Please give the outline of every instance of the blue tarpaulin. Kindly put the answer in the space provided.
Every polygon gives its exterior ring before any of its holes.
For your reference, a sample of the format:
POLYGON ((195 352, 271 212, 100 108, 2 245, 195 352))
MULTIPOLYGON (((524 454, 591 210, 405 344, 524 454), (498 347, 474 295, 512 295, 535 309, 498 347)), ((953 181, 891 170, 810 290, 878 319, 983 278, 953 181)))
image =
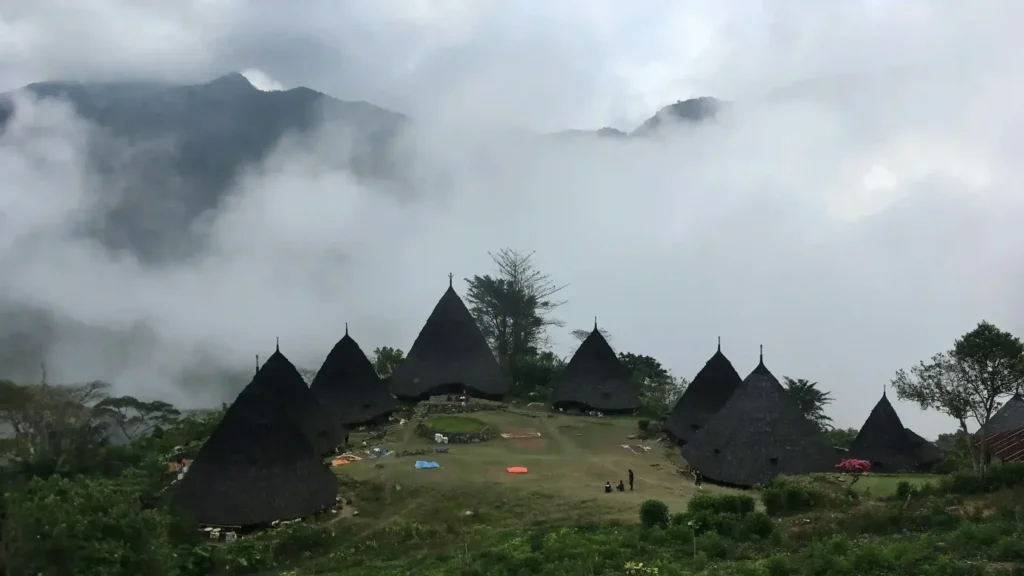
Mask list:
POLYGON ((437 468, 440 466, 437 462, 417 460, 414 466, 417 469, 422 469, 437 468))

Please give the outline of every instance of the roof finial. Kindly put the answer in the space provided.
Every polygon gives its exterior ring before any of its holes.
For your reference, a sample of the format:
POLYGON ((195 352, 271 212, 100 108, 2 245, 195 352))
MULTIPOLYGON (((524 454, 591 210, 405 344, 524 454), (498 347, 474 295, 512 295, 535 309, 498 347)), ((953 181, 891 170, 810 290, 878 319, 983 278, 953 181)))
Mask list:
POLYGON ((453 286, 453 273, 449 273, 448 278, 449 276, 449 287, 452 288, 453 286))
POLYGON ((345 335, 348 336, 348 324, 349 323, 345 322, 345 335))
POLYGON ((594 329, 595 331, 598 330, 597 318, 595 315, 594 320, 594 329))
POLYGON ((276 352, 280 352, 279 345, 279 337, 275 337, 276 343, 276 352))
POLYGON ((257 353, 256 358, 256 373, 258 374, 260 366, 259 361, 259 356, 257 353))
POLYGON ((887 391, 887 385, 883 384, 883 397, 886 397, 887 391))
POLYGON ((717 351, 720 352, 721 352, 721 338, 722 337, 718 336, 718 342, 717 351))
POLYGON ((760 361, 763 365, 763 345, 764 344, 760 345, 760 354, 759 352, 760 357, 760 361))

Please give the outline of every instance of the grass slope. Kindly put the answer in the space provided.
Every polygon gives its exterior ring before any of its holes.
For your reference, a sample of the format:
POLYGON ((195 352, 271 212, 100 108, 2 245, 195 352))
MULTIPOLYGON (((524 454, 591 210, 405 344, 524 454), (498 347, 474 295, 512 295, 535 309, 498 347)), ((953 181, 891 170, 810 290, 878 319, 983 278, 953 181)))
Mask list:
MULTIPOLYGON (((925 575, 1024 574, 1013 570, 1024 557, 1024 527, 1011 516, 982 515, 978 506, 924 505, 916 498, 908 509, 902 499, 876 500, 894 493, 900 479, 919 486, 934 482, 934 476, 865 476, 852 486, 862 501, 770 520, 760 511, 750 520, 717 516, 687 517, 682 514, 697 492, 690 478, 679 471, 683 463, 676 449, 650 442, 651 450, 638 453, 621 446, 642 444, 627 437, 637 431, 635 418, 604 418, 495 411, 474 413, 471 417, 505 434, 540 432, 540 438, 501 438, 482 443, 448 445, 449 452, 422 456, 368 458, 336 468, 343 496, 354 502, 359 515, 343 514, 318 522, 304 522, 248 538, 224 549, 243 567, 231 573, 340 576, 433 575, 620 575, 671 576, 677 574, 920 574, 925 575), (648 529, 637 524, 640 505, 648 498, 663 501, 676 516, 668 527, 648 529), (604 494, 603 483, 626 479, 628 468, 636 472, 635 492, 604 494), (415 459, 437 460, 438 469, 416 470, 415 459), (526 466, 528 475, 507 474, 508 466, 526 466)), ((382 446, 393 451, 429 449, 434 443, 417 436, 411 422, 395 428, 382 446)), ((849 480, 825 474, 806 482, 832 494, 829 503, 845 499, 849 480)), ((705 485, 704 495, 759 495, 705 485)), ((1004 511, 1022 504, 1019 493, 1013 503, 997 505, 1004 511)), ((356 446, 364 437, 352 434, 356 446)))
MULTIPOLYGON (((473 416, 501 432, 511 433, 535 431, 542 435, 538 438, 500 438, 479 444, 451 444, 448 452, 429 456, 441 465, 438 469, 419 470, 412 468, 416 458, 389 456, 377 459, 365 459, 336 469, 338 474, 358 480, 409 487, 416 486, 474 492, 532 494, 531 498, 551 497, 574 507, 583 504, 603 512, 592 516, 594 520, 613 518, 635 519, 637 506, 645 499, 656 498, 665 502, 673 509, 682 509, 696 491, 691 478, 682 475, 677 466, 683 464, 677 450, 650 443, 651 450, 639 455, 621 446, 642 444, 627 437, 637 432, 637 420, 633 418, 603 418, 542 414, 535 418, 507 412, 475 412, 473 416), (605 482, 626 481, 629 468, 635 472, 635 492, 604 494, 603 489, 605 482), (530 473, 523 475, 508 474, 506 469, 512 466, 528 467, 530 473)), ((395 451, 429 448, 433 443, 416 435, 409 423, 393 432, 383 447, 395 451)), ((721 492, 727 489, 706 486, 704 491, 721 492)), ((358 445, 361 438, 353 434, 352 440, 358 445)))

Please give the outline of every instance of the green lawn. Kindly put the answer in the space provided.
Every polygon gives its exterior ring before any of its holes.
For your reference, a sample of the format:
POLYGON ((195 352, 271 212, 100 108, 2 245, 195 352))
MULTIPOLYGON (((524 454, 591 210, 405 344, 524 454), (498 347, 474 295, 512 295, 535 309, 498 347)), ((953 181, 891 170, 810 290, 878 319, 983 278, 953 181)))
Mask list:
POLYGON ((453 433, 473 433, 481 431, 489 425, 487 423, 477 418, 465 416, 443 416, 425 420, 425 424, 429 427, 434 430, 453 433))
MULTIPOLYGON (((542 502, 535 513, 547 516, 554 510, 586 509, 593 519, 617 518, 634 520, 640 503, 649 498, 664 500, 673 511, 682 510, 695 491, 691 477, 682 474, 676 466, 682 463, 677 449, 648 442, 652 450, 638 454, 622 446, 645 443, 627 437, 638 432, 636 418, 571 416, 540 413, 533 417, 501 411, 475 412, 472 418, 507 434, 539 432, 540 438, 499 438, 478 444, 450 444, 448 453, 431 454, 429 458, 441 464, 438 469, 418 470, 412 466, 417 458, 391 455, 377 459, 368 458, 335 469, 339 475, 393 485, 451 490, 457 494, 506 494, 508 498, 542 502), (629 468, 635 472, 635 492, 603 493, 603 484, 627 479, 629 468), (526 466, 530 472, 522 475, 508 474, 507 467, 526 466)), ((415 434, 412 425, 408 423, 393 430, 383 447, 396 452, 434 446, 433 442, 415 434)), ((705 492, 729 491, 723 487, 705 486, 705 492)), ((441 421, 470 419, 460 416, 431 419, 441 421)), ((353 434, 356 446, 363 438, 353 434)), ((410 503, 414 508, 430 505, 410 503)))
POLYGON ((925 474, 868 474, 860 477, 858 481, 852 484, 852 488, 860 493, 869 494, 874 497, 884 497, 896 494, 898 482, 905 481, 915 486, 921 486, 926 484, 938 482, 941 476, 925 474))

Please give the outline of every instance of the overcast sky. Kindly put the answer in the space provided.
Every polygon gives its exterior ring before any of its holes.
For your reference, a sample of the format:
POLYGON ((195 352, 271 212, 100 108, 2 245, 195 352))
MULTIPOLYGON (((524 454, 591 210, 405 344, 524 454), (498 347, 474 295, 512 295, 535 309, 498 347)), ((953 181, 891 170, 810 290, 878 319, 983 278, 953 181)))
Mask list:
MULTIPOLYGON (((252 168, 213 222, 214 243, 202 259, 155 269, 66 238, 67 229, 90 200, 80 151, 86 127, 58 104, 24 103, 17 129, 0 142, 1 250, 11 250, 16 238, 45 238, 47 248, 15 274, 0 274, 2 289, 89 323, 117 328, 145 321, 170 343, 212 350, 239 361, 272 346, 274 335, 299 363, 317 366, 348 323, 366 351, 383 344, 408 348, 453 271, 458 278, 489 271, 488 251, 506 246, 537 251, 536 263, 566 287, 565 329, 551 334, 560 353, 572 352, 571 328, 589 327, 595 314, 619 350, 653 355, 679 375, 691 378, 714 351, 716 336, 742 376, 756 366, 759 343, 774 373, 817 380, 836 398, 830 412, 840 426, 860 426, 894 372, 944 349, 983 318, 1024 335, 1024 234, 1022 73, 1019 2, 743 0, 650 1, 308 0, 302 4, 217 0, 150 3, 109 0, 0 0, 0 90, 48 79, 148 79, 198 83, 236 69, 264 88, 311 87, 344 99, 365 100, 412 115, 421 125, 408 139, 420 178, 415 199, 399 201, 323 163, 323 151, 338 143, 326 134, 319 150, 283 148, 264 166, 252 168), (630 130, 666 103, 707 94, 732 100, 736 108, 717 125, 673 131, 649 142, 539 141, 512 132, 612 126, 630 130)), ((951 421, 899 404, 905 423, 930 438, 951 428, 951 421)), ((175 391, 124 379, 120 386, 187 402, 175 391)))

